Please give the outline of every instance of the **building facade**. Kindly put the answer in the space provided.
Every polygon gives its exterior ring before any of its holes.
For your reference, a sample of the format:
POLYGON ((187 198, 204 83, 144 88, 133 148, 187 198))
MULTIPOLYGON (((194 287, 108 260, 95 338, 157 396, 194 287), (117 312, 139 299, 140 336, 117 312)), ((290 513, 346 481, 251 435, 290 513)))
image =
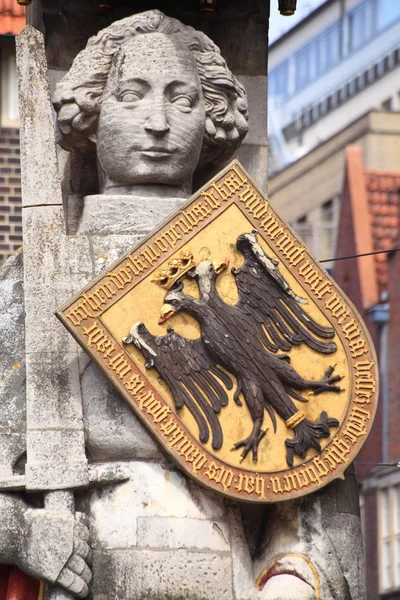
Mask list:
POLYGON ((382 598, 392 600, 400 598, 400 441, 399 378, 398 359, 400 320, 400 290, 399 279, 400 261, 399 242, 400 172, 366 168, 361 148, 353 146, 346 149, 345 182, 338 231, 338 252, 342 256, 358 256, 345 260, 336 262, 334 268, 334 278, 354 303, 366 322, 377 349, 380 371, 380 403, 371 435, 356 460, 357 473, 362 484, 362 500, 366 569, 367 600, 382 598))
POLYGON ((269 47, 269 128, 272 158, 270 169, 271 174, 281 170, 290 163, 304 155, 373 108, 396 110, 400 108, 399 84, 400 62, 400 4, 391 0, 327 0, 318 9, 269 47))
POLYGON ((338 221, 343 189, 346 158, 346 146, 350 144, 357 145, 362 149, 365 168, 385 170, 396 172, 400 170, 400 112, 388 112, 374 109, 363 115, 342 130, 320 144, 304 156, 274 175, 269 181, 269 195, 272 202, 279 212, 292 226, 301 237, 318 260, 325 261, 324 266, 330 270, 334 264, 328 260, 339 255, 336 250, 338 221))
POLYGON ((302 237, 311 250, 320 261, 334 257, 338 215, 341 199, 345 159, 344 150, 347 144, 358 143, 363 149, 367 168, 400 170, 400 155, 395 150, 400 123, 400 4, 389 0, 326 0, 320 7, 270 46, 269 61, 269 138, 270 146, 269 169, 269 197, 276 207, 302 237))
POLYGON ((303 238, 316 257, 330 269, 338 283, 356 306, 367 324, 378 353, 381 374, 380 403, 371 435, 357 459, 357 473, 362 486, 362 507, 365 549, 367 600, 400 598, 400 468, 400 430, 398 353, 400 318, 400 241, 399 234, 400 176, 400 3, 392 0, 328 0, 270 47, 269 106, 270 171, 269 196, 278 211, 303 238), (335 261, 329 259, 361 255, 357 258, 335 261))
POLYGON ((0 0, 0 265, 22 245, 21 188, 19 137, 18 95, 16 69, 15 46, 15 37, 25 25, 25 9, 13 0, 0 0))

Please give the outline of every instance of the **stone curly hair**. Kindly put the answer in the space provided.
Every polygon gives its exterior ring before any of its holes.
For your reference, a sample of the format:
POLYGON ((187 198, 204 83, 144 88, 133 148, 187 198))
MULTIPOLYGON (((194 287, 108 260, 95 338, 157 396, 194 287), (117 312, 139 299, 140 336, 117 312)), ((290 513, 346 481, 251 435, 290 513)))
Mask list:
POLYGON ((116 22, 100 32, 89 40, 85 49, 77 55, 69 72, 58 84, 54 96, 54 106, 58 114, 58 143, 67 150, 78 148, 82 151, 94 151, 93 139, 96 132, 103 94, 111 68, 123 48, 125 42, 136 35, 157 32, 172 36, 189 49, 194 56, 203 92, 206 116, 205 133, 199 164, 224 161, 230 157, 240 145, 248 130, 247 101, 245 89, 228 68, 217 46, 203 33, 183 24, 177 20, 166 16, 158 10, 151 10, 116 22))

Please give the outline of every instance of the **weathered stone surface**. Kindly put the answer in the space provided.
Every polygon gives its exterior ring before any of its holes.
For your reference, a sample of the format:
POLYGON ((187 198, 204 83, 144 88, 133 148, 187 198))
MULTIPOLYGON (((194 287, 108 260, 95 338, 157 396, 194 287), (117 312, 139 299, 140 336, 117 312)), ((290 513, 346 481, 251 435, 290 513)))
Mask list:
POLYGON ((39 429, 27 431, 27 443, 29 451, 29 459, 26 466, 26 488, 32 490, 56 490, 83 486, 88 484, 87 461, 82 456, 84 452, 84 439, 83 430, 69 429, 65 428, 58 430, 43 427, 39 429))
POLYGON ((224 512, 222 499, 210 495, 195 484, 190 484, 181 473, 171 468, 169 464, 163 465, 158 463, 139 461, 125 463, 131 472, 130 480, 115 486, 94 491, 91 496, 91 510, 90 515, 93 547, 110 548, 125 548, 137 545, 137 519, 158 517, 169 518, 204 520, 220 522, 224 520, 224 512))
POLYGON ((47 77, 47 67, 42 34, 32 27, 28 25, 17 38, 17 64, 19 87, 20 130, 21 162, 29 167, 22 170, 23 206, 55 205, 62 205, 62 200, 59 175, 54 140, 54 130, 53 115, 47 77))
POLYGON ((265 143, 267 139, 267 76, 252 76, 241 75, 239 78, 246 90, 249 104, 249 130, 242 146, 255 145, 265 147, 265 143))
POLYGON ((32 571, 36 573, 38 577, 43 577, 45 580, 55 582, 64 566, 67 562, 73 552, 74 538, 74 516, 67 514, 63 515, 43 510, 28 510, 25 514, 25 523, 24 534, 29 541, 25 545, 22 561, 32 566, 32 571), (61 545, 58 540, 64 540, 61 545))
MULTIPOLYGON (((109 267, 125 252, 134 246, 142 236, 136 234, 130 235, 122 235, 112 234, 114 235, 104 236, 96 235, 90 236, 93 269, 96 276, 109 267)), ((154 227, 158 222, 159 221, 154 221, 154 227)), ((115 231, 119 231, 116 227, 115 231)))
POLYGON ((354 466, 351 465, 347 471, 345 479, 334 482, 321 493, 321 517, 324 533, 332 543, 338 561, 349 590, 349 595, 352 600, 364 600, 365 594, 364 566, 360 512, 358 498, 358 483, 355 476, 354 466))
POLYGON ((153 196, 146 197, 135 195, 96 195, 85 197, 83 213, 79 222, 77 233, 81 235, 103 235, 114 234, 117 230, 120 235, 128 234, 136 235, 138 240, 154 228, 155 224, 159 224, 168 215, 181 207, 186 199, 182 198, 166 198, 156 201, 153 196))
POLYGON ((63 209, 59 206, 44 206, 39 209, 32 207, 28 207, 23 210, 24 250, 24 273, 25 279, 24 288, 26 294, 33 289, 46 289, 50 291, 55 288, 66 290, 70 273, 68 251, 65 236, 65 225, 63 209))
POLYGON ((138 526, 137 531, 137 545, 145 547, 180 549, 203 549, 217 551, 230 551, 229 537, 229 529, 226 524, 220 521, 208 521, 197 519, 168 517, 170 518, 154 517, 139 517, 137 521, 138 526))
POLYGON ((129 552, 99 553, 95 552, 93 569, 94 577, 92 596, 93 600, 122 600, 122 598, 132 600, 232 600, 232 589, 231 584, 232 570, 230 557, 213 554, 212 552, 203 553, 180 550, 172 551, 152 551, 145 548, 129 552))
POLYGON ((0 269, 0 410, 0 477, 6 477, 13 474, 13 467, 15 463, 25 450, 26 441, 25 437, 26 421, 25 386, 25 348, 24 303, 22 282, 23 274, 23 267, 22 252, 18 252, 9 259, 0 269))
MULTIPOLYGON (((87 283, 93 276, 92 258, 91 249, 91 239, 87 236, 69 235, 67 238, 67 242, 70 272, 74 280, 76 275, 83 275, 81 281, 77 281, 78 285, 86 280, 87 283)), ((82 289, 78 287, 73 290, 77 292, 82 289)), ((83 288, 86 283, 82 283, 83 288)))
POLYGON ((26 371, 31 382, 27 391, 27 409, 30 428, 41 428, 45 422, 47 428, 67 428, 80 430, 82 428, 81 399, 77 354, 66 354, 57 360, 52 353, 34 353, 29 358, 26 371), (50 401, 45 404, 40 401, 47 393, 50 401), (55 360, 57 361, 57 369, 53 369, 55 360))
POLYGON ((237 157, 255 181, 265 193, 267 192, 268 160, 268 148, 266 143, 268 135, 267 130, 267 77, 263 76, 249 76, 243 75, 239 77, 246 90, 249 103, 249 131, 242 145, 237 152, 237 157))
POLYGON ((0 562, 18 565, 21 569, 33 577, 43 581, 59 583, 68 575, 75 585, 84 583, 81 577, 86 577, 86 571, 83 575, 81 567, 84 558, 88 557, 89 547, 87 543, 88 531, 78 514, 76 518, 67 511, 45 509, 32 509, 20 495, 0 493, 0 562))
POLYGON ((87 450, 90 460, 125 460, 141 458, 162 460, 163 456, 159 447, 119 394, 94 363, 85 361, 81 378, 81 383, 85 429, 87 433, 87 450))
POLYGON ((244 532, 242 519, 238 506, 233 506, 229 514, 229 520, 231 536, 232 561, 233 583, 233 587, 235 600, 257 600, 257 592, 255 582, 253 562, 250 554, 249 545, 244 532))
MULTIPOLYGON (((263 550, 254 562, 256 579, 260 577, 267 565, 279 559, 279 576, 298 575, 298 578, 308 582, 312 589, 321 589, 321 598, 333 598, 337 600, 361 600, 362 596, 357 596, 357 590, 351 591, 348 583, 344 577, 338 554, 338 549, 326 531, 326 525, 322 519, 321 492, 297 501, 291 501, 275 505, 272 509, 269 520, 265 525, 264 546, 263 550)), ((267 590, 271 590, 271 597, 266 592, 262 600, 277 600, 276 589, 277 582, 269 583, 269 578, 265 583, 267 590)), ((340 516, 336 510, 331 513, 332 522, 340 523, 340 516)), ((347 561, 353 561, 352 557, 346 549, 347 561)), ((296 595, 289 595, 286 599, 295 600, 296 595)), ((300 584, 299 594, 303 592, 300 584)))
POLYGON ((241 148, 237 152, 237 157, 245 168, 251 175, 260 188, 265 192, 267 191, 267 167, 268 151, 267 147, 251 144, 243 144, 241 148))

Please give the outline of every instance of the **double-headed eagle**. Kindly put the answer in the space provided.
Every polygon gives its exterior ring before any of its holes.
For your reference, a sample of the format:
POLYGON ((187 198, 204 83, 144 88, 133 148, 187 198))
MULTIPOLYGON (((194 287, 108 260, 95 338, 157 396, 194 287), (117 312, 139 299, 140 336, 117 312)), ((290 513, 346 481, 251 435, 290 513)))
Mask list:
POLYGON ((252 431, 247 438, 234 444, 234 448, 243 448, 241 455, 244 459, 251 450, 254 461, 257 461, 258 446, 265 433, 263 429, 264 409, 268 412, 276 432, 276 413, 295 434, 293 438, 286 440, 288 465, 293 466, 294 453, 304 458, 309 448, 321 449, 319 439, 330 437, 330 428, 339 426, 339 422, 322 411, 317 421, 308 420, 292 400, 307 401, 297 392, 311 389, 315 395, 323 391, 340 392, 340 388, 335 384, 342 378, 338 375, 333 376, 334 367, 329 367, 320 381, 305 380, 289 363, 291 358, 284 353, 303 343, 319 353, 330 354, 338 349, 332 339, 335 334, 334 329, 320 325, 302 308, 306 301, 296 295, 279 270, 279 262, 268 256, 257 241, 256 232, 240 234, 235 245, 244 257, 244 263, 239 269, 232 268, 238 291, 238 302, 233 306, 223 301, 216 288, 216 279, 227 263, 216 264, 206 260, 194 267, 189 255, 182 258, 185 264, 182 270, 173 265, 169 271, 158 276, 163 287, 174 286, 166 293, 159 323, 163 323, 178 311, 188 313, 199 322, 201 334, 199 339, 187 339, 168 327, 166 336, 153 336, 141 321, 134 324, 124 342, 135 344, 147 360, 146 367, 156 369, 171 391, 177 411, 184 406, 191 412, 198 426, 200 442, 206 443, 211 436, 212 449, 219 450, 223 442, 223 434, 218 415, 229 399, 227 391, 233 389, 233 382, 227 371, 236 378, 237 385, 233 400, 241 407, 243 396, 253 422, 252 431), (199 289, 199 299, 183 293, 183 275, 196 279, 199 289))

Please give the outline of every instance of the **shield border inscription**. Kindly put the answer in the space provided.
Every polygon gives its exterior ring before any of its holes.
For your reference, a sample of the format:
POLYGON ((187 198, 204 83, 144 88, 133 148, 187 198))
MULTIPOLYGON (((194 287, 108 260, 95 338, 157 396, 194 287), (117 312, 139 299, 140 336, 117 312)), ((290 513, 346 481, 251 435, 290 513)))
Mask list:
POLYGON ((57 311, 56 315, 119 391, 137 416, 184 471, 204 486, 231 498, 251 502, 275 502, 299 497, 317 490, 336 478, 343 477, 344 471, 360 450, 371 428, 377 407, 378 379, 376 355, 368 332, 356 310, 328 274, 315 260, 289 226, 284 223, 236 159, 195 194, 182 208, 171 215, 161 225, 57 311), (299 465, 287 469, 285 473, 255 472, 228 465, 211 454, 192 434, 124 349, 122 340, 116 340, 101 320, 101 315, 155 270, 217 217, 233 204, 237 206, 275 253, 278 258, 306 289, 309 295, 334 327, 343 344, 351 373, 350 400, 345 417, 322 451, 299 465))

